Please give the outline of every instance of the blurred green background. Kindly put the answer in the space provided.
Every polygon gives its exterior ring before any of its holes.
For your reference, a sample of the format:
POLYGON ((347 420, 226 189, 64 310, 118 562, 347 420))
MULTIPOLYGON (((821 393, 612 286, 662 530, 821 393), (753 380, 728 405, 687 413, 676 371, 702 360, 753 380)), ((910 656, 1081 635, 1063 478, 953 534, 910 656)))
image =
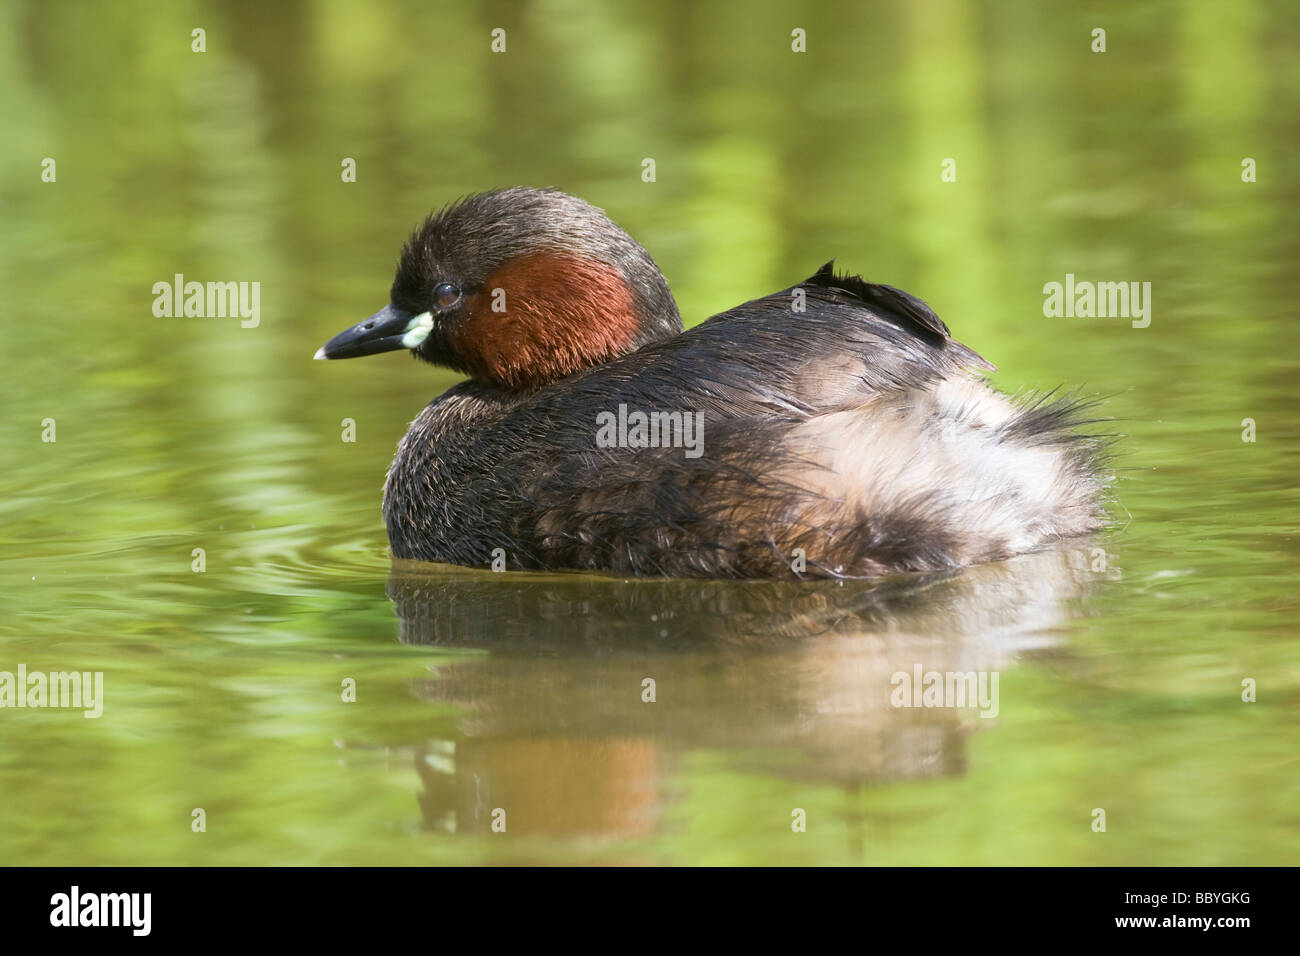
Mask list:
POLYGON ((708 3, 86 3, 0 1, 0 395, 0 594, 0 670, 104 670, 105 713, 0 709, 0 864, 394 863, 1280 864, 1300 859, 1300 646, 1296 625, 1297 323, 1300 185, 1300 8, 1291 2, 1177 3, 708 3), (420 216, 463 193, 513 184, 556 185, 602 206, 656 256, 689 323, 807 276, 826 260, 925 298, 964 341, 997 363, 1006 390, 1073 385, 1106 397, 1121 439, 1115 532, 1098 541, 936 580, 802 585, 645 582, 391 566, 379 509, 381 477, 407 422, 455 378, 393 354, 351 364, 310 361, 321 342, 384 304, 399 244, 420 216), (999 671, 1000 715, 890 709, 889 673, 913 665, 999 671), (1064 277, 1153 283, 1152 323, 1043 317, 1043 286, 1064 277), (154 317, 152 285, 173 277, 261 283, 261 320, 154 317), (807 833, 790 831, 794 807, 808 812, 807 833), (657 680, 658 701, 642 703, 642 678, 657 680), (1258 702, 1241 702, 1242 679, 1257 681, 1258 702), (807 53, 791 52, 792 29, 806 30, 807 53), (1258 182, 1242 182, 1242 158, 1256 160, 1258 182), (507 833, 489 830, 496 807, 507 810, 507 833), (207 832, 191 832, 192 809, 207 811, 207 832), (356 159, 356 183, 341 182, 342 159, 356 159), (1095 27, 1107 30, 1107 52, 1090 51, 1095 27), (506 30, 506 52, 490 52, 492 29, 506 30), (1094 807, 1107 810, 1107 832, 1091 831, 1094 807), (357 702, 341 701, 343 679, 357 680, 357 702))

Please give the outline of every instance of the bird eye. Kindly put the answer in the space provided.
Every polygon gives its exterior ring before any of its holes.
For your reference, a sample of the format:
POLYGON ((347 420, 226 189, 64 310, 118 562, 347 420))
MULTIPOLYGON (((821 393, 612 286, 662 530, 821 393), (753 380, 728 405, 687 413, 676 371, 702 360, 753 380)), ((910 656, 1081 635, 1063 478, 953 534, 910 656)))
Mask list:
POLYGON ((434 294, 434 301, 436 306, 440 309, 448 308, 456 303, 459 299, 461 294, 460 290, 456 285, 448 283, 443 283, 436 287, 434 294))

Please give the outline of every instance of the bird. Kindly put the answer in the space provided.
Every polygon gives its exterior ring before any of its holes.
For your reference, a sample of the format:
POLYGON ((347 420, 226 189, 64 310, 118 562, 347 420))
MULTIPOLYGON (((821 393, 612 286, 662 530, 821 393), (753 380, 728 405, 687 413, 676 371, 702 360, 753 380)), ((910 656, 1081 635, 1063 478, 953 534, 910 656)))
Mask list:
POLYGON ((869 578, 957 569, 1048 548, 1107 526, 1108 441, 1084 429, 1095 400, 1054 392, 1013 398, 993 388, 984 376, 995 367, 959 341, 926 303, 902 290, 836 271, 832 260, 795 286, 746 302, 686 329, 667 281, 649 253, 600 208, 557 189, 515 187, 472 194, 444 206, 417 226, 401 250, 387 306, 326 342, 314 358, 335 360, 400 350, 467 376, 424 407, 400 442, 384 483, 383 514, 393 558, 520 571, 590 571, 630 577, 719 578, 869 578))

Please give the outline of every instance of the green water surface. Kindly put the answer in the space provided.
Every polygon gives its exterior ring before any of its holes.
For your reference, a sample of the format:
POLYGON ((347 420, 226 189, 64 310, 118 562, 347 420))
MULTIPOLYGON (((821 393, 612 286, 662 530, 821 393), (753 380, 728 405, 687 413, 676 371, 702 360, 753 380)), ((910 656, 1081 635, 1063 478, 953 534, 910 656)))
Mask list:
POLYGON ((0 671, 103 671, 103 713, 0 708, 0 864, 828 863, 833 864, 1291 864, 1300 859, 1300 640, 1297 636, 1297 326, 1300 184, 1300 7, 1280 2, 1182 3, 696 3, 83 3, 0 1, 0 671), (417 219, 460 194, 512 184, 556 185, 602 206, 656 256, 689 323, 812 274, 825 260, 924 297, 963 340, 1000 366, 994 382, 1010 391, 1069 385, 1103 397, 1119 438, 1113 531, 1096 540, 925 581, 770 583, 638 581, 394 564, 378 510, 383 472, 410 419, 458 377, 393 354, 338 364, 310 360, 325 339, 385 304, 398 246, 417 219), (1043 285, 1066 278, 1151 282, 1151 322, 1043 316, 1043 285), (891 674, 914 667, 998 674, 999 712, 890 706, 891 674), (260 282, 260 320, 155 317, 153 286, 179 273, 188 279, 260 282), (506 52, 490 51, 492 29, 506 30, 506 52))

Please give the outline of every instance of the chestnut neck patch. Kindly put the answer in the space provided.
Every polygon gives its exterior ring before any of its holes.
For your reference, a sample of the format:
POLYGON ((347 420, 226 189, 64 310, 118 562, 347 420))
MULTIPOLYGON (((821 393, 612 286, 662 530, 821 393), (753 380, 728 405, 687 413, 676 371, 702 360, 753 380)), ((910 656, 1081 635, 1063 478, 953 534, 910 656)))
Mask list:
POLYGON ((481 383, 513 390, 530 390, 622 355, 636 346, 642 323, 632 290, 618 268, 596 260, 565 252, 544 250, 520 255, 495 270, 468 302, 469 316, 449 333, 449 345, 469 373, 481 383))

